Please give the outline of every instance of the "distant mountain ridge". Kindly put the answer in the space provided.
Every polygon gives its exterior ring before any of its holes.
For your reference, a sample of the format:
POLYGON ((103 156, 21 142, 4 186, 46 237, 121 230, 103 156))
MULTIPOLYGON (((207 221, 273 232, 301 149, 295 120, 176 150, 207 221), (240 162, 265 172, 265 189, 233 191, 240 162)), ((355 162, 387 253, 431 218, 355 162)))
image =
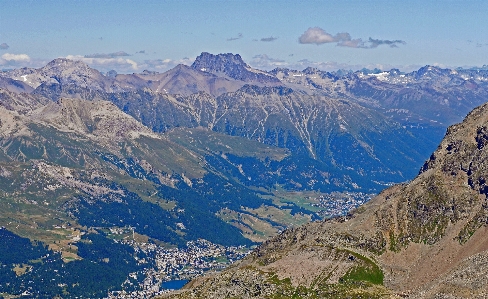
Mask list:
POLYGON ((36 88, 42 83, 51 84, 74 85, 78 87, 88 88, 93 91, 116 92, 132 91, 145 88, 157 92, 176 94, 186 96, 203 91, 215 97, 227 92, 233 92, 247 84, 254 84, 260 86, 286 86, 296 90, 302 90, 308 93, 317 93, 336 98, 348 99, 376 109, 402 123, 410 126, 425 125, 436 125, 440 122, 442 127, 461 120, 464 115, 482 102, 487 95, 488 71, 484 69, 458 69, 454 70, 444 69, 434 66, 426 66, 410 73, 403 73, 398 70, 394 70, 372 73, 357 72, 340 75, 311 68, 301 71, 278 68, 270 72, 266 72, 254 69, 247 65, 238 54, 221 54, 215 55, 204 52, 195 61, 190 68, 183 66, 178 66, 166 73, 144 72, 140 74, 105 76, 81 62, 69 62, 65 59, 57 59, 40 69, 21 69, 0 73, 1 80, 14 79, 21 82, 4 83, 4 88, 12 88, 16 91, 32 91, 18 86, 27 85, 36 88), (432 113, 431 107, 441 108, 443 113, 432 113))
POLYGON ((191 67, 180 65, 165 73, 144 72, 140 74, 105 76, 80 62, 70 62, 65 59, 55 60, 39 70, 25 69, 1 73, 1 77, 34 81, 36 88, 32 93, 56 100, 66 96, 90 100, 97 99, 112 101, 121 109, 157 132, 164 132, 176 127, 206 127, 214 131, 255 140, 269 144, 287 148, 298 154, 327 163, 320 170, 324 173, 347 173, 333 183, 325 176, 314 177, 308 182, 300 182, 294 185, 300 189, 314 187, 323 190, 380 190, 384 184, 402 181, 413 177, 418 167, 441 137, 446 125, 460 120, 469 110, 485 101, 488 91, 487 70, 449 70, 427 65, 415 72, 404 74, 397 70, 376 73, 358 72, 341 76, 311 68, 300 71, 285 69, 276 69, 270 72, 256 70, 247 65, 238 54, 211 54, 205 52, 199 55, 191 67), (376 157, 384 146, 375 143, 373 136, 380 131, 386 134, 406 136, 411 147, 407 145, 395 148, 394 137, 385 137, 382 142, 391 142, 383 153, 396 153, 389 157, 376 157), (368 177, 363 173, 384 173, 378 176, 368 177), (356 122, 365 117, 373 121, 356 122), (358 117, 354 111, 367 114, 358 117), (369 166, 357 168, 358 163, 369 166))

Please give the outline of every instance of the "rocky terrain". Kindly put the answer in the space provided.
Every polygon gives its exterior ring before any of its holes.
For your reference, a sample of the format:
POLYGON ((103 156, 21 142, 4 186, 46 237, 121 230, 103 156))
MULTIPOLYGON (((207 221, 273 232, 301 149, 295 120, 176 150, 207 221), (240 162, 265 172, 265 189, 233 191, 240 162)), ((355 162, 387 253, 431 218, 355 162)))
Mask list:
MULTIPOLYGON (((347 213, 389 185, 413 179, 436 146, 447 126, 487 98, 486 70, 449 70, 428 66, 412 73, 369 71, 329 73, 310 68, 302 71, 279 69, 268 72, 255 69, 246 64, 239 55, 202 53, 191 66, 180 65, 164 73, 145 71, 139 74, 103 74, 81 62, 59 58, 38 69, 21 69, 0 73, 0 224, 5 243, 0 242, 0 279, 0 292, 13 295, 36 291, 48 298, 62 293, 72 297, 99 297, 124 288, 125 295, 150 288, 153 295, 160 291, 156 282, 167 276, 154 267, 155 259, 143 255, 139 244, 153 244, 158 252, 174 246, 183 250, 188 243, 201 239, 225 247, 240 246, 249 247, 262 242, 286 229, 331 216, 344 216, 354 232, 349 233, 337 219, 286 232, 279 237, 283 244, 267 243, 257 251, 263 260, 247 260, 249 278, 231 292, 238 297, 252 289, 259 296, 261 290, 281 292, 285 298, 298 289, 303 296, 314 294, 389 294, 408 292, 407 284, 432 293, 445 281, 455 281, 461 272, 435 272, 437 282, 427 286, 416 280, 404 281, 400 272, 416 277, 417 264, 408 264, 400 254, 412 248, 441 245, 452 224, 471 219, 458 233, 456 244, 473 242, 485 216, 472 211, 474 201, 467 200, 455 205, 448 201, 431 208, 423 199, 425 194, 406 185, 394 187, 409 195, 406 207, 400 199, 380 204, 378 198, 368 205, 382 207, 377 216, 356 212, 355 217, 363 217, 367 231, 347 213), (302 256, 303 243, 287 238, 300 232, 311 249, 302 256), (68 277, 83 277, 83 284, 70 284, 68 277), (247 284, 256 277, 255 267, 263 284, 247 284), (11 255, 13 250, 33 253, 17 257, 11 255), (97 273, 109 279, 92 279, 91 273, 97 273), (38 283, 48 277, 55 280, 48 284, 38 283), (288 251, 298 253, 292 258, 284 258, 288 251), (325 273, 319 280, 309 273, 325 273), (394 208, 387 208, 390 202, 398 202, 394 208), (142 280, 141 273, 152 273, 142 280), (124 267, 114 267, 119 261, 124 267)), ((476 163, 464 163, 454 176, 468 175, 467 189, 485 194, 484 178, 472 176, 480 171, 476 163)), ((422 177, 428 177, 441 158, 436 153, 423 168, 422 177)), ((484 129, 480 127, 476 147, 484 148, 484 129)), ((443 186, 444 178, 427 180, 432 186, 443 186)), ((453 154, 462 144, 456 141, 448 147, 453 154)), ((433 187, 431 201, 444 194, 433 187)), ((483 261, 481 254, 472 261, 483 261)))
POLYGON ((488 245, 486 238, 488 188, 486 180, 488 169, 485 162, 488 157, 488 103, 472 111, 462 123, 450 127, 438 148, 424 165, 419 174, 412 182, 391 187, 349 215, 322 222, 315 222, 287 231, 263 244, 249 256, 237 264, 218 274, 194 280, 178 293, 167 297, 172 298, 387 298, 486 298, 488 291, 486 280, 488 245))
POLYGON ((74 98, 110 101, 155 132, 165 132, 178 127, 204 127, 214 131, 288 149, 293 157, 289 159, 299 164, 315 164, 315 170, 305 176, 310 179, 289 179, 286 187, 300 190, 378 192, 388 185, 408 180, 414 177, 419 167, 438 143, 448 125, 460 121, 465 114, 484 101, 488 95, 487 70, 451 70, 428 66, 411 73, 403 73, 398 70, 345 72, 330 73, 311 68, 302 71, 282 69, 266 72, 254 69, 245 63, 239 55, 202 53, 190 67, 182 65, 163 73, 145 71, 140 74, 102 74, 80 62, 58 59, 39 69, 23 69, 0 73, 2 80, 10 82, 8 86, 18 92, 24 90, 56 101, 62 98, 74 98))
POLYGON ((235 55, 231 53, 214 55, 206 52, 204 52, 199 55, 191 66, 191 68, 227 77, 240 81, 260 85, 260 84, 269 85, 281 85, 281 81, 273 75, 263 71, 252 68, 244 62, 239 54, 235 55))

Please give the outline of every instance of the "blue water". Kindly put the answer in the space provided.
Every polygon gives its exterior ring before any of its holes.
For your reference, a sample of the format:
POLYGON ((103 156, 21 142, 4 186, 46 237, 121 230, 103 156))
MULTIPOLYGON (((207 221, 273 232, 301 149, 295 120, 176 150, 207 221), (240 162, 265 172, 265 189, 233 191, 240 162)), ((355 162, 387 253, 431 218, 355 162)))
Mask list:
POLYGON ((173 280, 171 281, 167 281, 162 283, 162 285, 161 285, 163 289, 174 290, 178 290, 182 288, 188 281, 189 280, 173 280))

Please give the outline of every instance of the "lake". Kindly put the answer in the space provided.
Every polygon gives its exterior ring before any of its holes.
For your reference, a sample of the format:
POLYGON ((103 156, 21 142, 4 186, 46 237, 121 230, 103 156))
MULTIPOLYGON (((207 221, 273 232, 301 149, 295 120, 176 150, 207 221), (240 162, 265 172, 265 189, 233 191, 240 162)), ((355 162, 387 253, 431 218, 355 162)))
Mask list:
POLYGON ((170 290, 178 290, 182 288, 189 280, 174 280, 170 281, 167 281, 162 283, 162 288, 170 290))

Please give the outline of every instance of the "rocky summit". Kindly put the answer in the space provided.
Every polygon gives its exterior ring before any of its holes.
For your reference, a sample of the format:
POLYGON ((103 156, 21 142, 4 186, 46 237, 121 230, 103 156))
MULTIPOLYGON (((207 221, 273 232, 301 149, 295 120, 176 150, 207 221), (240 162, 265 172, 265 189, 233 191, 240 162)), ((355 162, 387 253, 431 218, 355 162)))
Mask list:
POLYGON ((195 60, 191 67, 203 71, 227 76, 233 79, 250 83, 265 84, 270 84, 275 85, 281 83, 279 79, 272 75, 260 70, 254 69, 244 62, 240 55, 231 53, 214 55, 203 51, 195 60))
POLYGON ((450 127, 438 148, 422 168, 418 176, 411 183, 393 186, 346 217, 311 223, 298 228, 288 230, 261 245, 251 255, 223 272, 194 280, 178 293, 164 298, 486 298, 488 294, 487 268, 488 264, 487 220, 488 214, 488 186, 486 180, 488 173, 486 162, 488 158, 488 103, 473 110, 462 123, 450 127))

